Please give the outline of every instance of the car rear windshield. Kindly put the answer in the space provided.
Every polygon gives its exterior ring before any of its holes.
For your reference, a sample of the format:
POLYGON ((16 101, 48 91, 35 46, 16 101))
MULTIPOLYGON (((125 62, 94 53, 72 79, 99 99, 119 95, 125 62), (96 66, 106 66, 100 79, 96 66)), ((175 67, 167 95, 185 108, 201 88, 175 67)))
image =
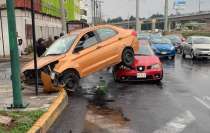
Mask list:
POLYGON ((171 44, 171 41, 169 39, 165 38, 154 38, 151 40, 152 44, 171 44))
POLYGON ((65 36, 59 39, 52 44, 47 50, 44 55, 46 56, 51 55, 58 55, 66 53, 71 47, 78 35, 77 34, 73 34, 71 35, 65 36))
POLYGON ((169 39, 174 43, 181 43, 181 38, 177 37, 179 36, 172 35, 170 35, 168 36, 165 37, 169 39))
POLYGON ((141 55, 146 56, 154 55, 153 51, 150 46, 151 45, 145 44, 141 44, 138 52, 137 55, 141 55))
POLYGON ((200 37, 202 38, 197 38, 193 39, 193 44, 210 44, 210 38, 204 38, 200 37))

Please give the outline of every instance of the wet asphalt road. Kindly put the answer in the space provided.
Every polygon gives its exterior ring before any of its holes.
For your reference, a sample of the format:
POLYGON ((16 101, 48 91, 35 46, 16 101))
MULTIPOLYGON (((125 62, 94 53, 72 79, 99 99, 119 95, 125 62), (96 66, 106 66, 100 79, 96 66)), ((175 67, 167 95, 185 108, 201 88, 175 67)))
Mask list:
MULTIPOLYGON (((107 81, 110 89, 110 93, 116 101, 108 105, 114 108, 120 108, 126 118, 130 119, 128 125, 134 133, 170 133, 181 133, 210 133, 210 65, 210 61, 205 60, 193 61, 190 59, 182 60, 178 54, 175 61, 169 61, 165 60, 163 61, 164 67, 164 78, 161 84, 149 83, 124 83, 120 84, 113 81, 111 73, 105 71, 89 76, 81 81, 83 88, 91 88, 97 84, 100 76, 103 76, 107 81), (168 126, 173 124, 176 126, 168 126)), ((81 133, 84 128, 85 118, 88 103, 86 99, 81 96, 73 96, 69 98, 69 105, 51 128, 48 133, 71 133, 81 133)), ((10 73, 9 68, 10 67, 8 63, 0 63, 0 85, 8 83, 10 73)))
MULTIPOLYGON (((114 108, 120 108, 126 117, 131 120, 127 123, 132 131, 132 132, 139 133, 188 133, 210 133, 210 61, 205 60, 193 61, 190 59, 182 60, 181 56, 178 55, 174 61, 166 60, 163 61, 164 67, 164 78, 161 84, 149 83, 124 83, 120 84, 113 81, 111 73, 105 72, 98 73, 82 80, 83 86, 88 87, 93 86, 97 83, 99 76, 103 75, 109 85, 110 93, 116 101, 108 105, 114 108), (176 126, 169 126, 174 124, 176 126)), ((84 126, 85 114, 87 110, 86 106, 89 103, 82 97, 75 96, 70 98, 70 103, 61 116, 52 127, 48 133, 69 133, 70 129, 74 133, 82 133, 84 126)))

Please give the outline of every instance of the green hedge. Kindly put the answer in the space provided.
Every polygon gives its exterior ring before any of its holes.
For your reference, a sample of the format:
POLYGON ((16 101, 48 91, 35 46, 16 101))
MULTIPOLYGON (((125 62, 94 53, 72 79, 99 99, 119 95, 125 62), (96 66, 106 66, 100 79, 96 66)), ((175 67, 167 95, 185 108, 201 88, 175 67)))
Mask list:
POLYGON ((204 32, 198 31, 196 32, 182 32, 182 34, 184 37, 195 36, 209 36, 210 38, 210 32, 204 32))

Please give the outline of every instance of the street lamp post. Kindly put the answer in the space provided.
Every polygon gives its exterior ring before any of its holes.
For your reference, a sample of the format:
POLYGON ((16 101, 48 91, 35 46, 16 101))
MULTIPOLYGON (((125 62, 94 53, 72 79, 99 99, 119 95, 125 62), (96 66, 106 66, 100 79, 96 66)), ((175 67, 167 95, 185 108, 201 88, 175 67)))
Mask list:
POLYGON ((37 57, 36 53, 37 54, 36 39, 35 24, 35 17, 34 2, 36 0, 31 0, 31 12, 32 26, 32 35, 33 43, 34 57, 34 68, 35 72, 34 70, 35 76, 35 92, 37 96, 38 94, 38 76, 37 61, 37 57))
POLYGON ((136 30, 138 34, 140 30, 139 21, 139 0, 136 0, 136 30))
POLYGON ((20 73, 20 67, 18 51, 17 41, 16 30, 15 12, 14 9, 14 1, 12 0, 6 0, 7 10, 8 28, 10 49, 11 65, 11 70, 12 74, 11 76, 13 92, 13 103, 12 107, 17 108, 21 108, 23 107, 22 96, 21 90, 20 73))
POLYGON ((165 0, 165 7, 164 20, 164 32, 168 32, 168 0, 165 0))

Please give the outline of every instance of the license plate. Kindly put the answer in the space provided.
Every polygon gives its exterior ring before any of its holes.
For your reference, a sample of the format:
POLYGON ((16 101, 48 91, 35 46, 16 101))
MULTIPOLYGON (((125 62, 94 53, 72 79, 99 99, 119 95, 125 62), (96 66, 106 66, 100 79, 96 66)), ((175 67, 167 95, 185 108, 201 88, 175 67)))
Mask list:
POLYGON ((164 55, 168 53, 166 52, 161 52, 161 54, 165 54, 164 55))
POLYGON ((137 78, 146 78, 146 73, 137 73, 137 78))

